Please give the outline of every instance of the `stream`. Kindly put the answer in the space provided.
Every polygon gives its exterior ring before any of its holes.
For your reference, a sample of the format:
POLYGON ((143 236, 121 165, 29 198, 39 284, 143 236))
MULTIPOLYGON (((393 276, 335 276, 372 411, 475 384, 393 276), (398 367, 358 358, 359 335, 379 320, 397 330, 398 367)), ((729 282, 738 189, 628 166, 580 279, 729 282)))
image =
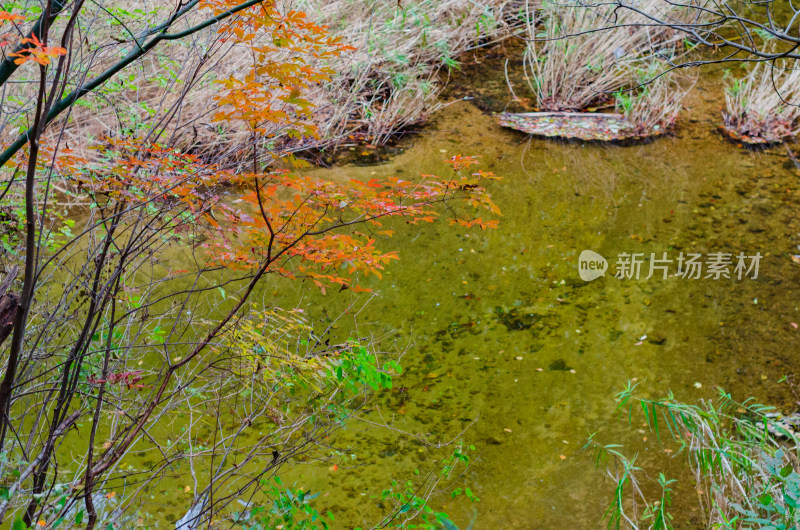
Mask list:
MULTIPOLYGON (((489 188, 504 213, 498 230, 462 232, 440 223, 385 243, 399 249, 401 258, 374 287, 379 293, 362 314, 378 334, 398 330, 396 341, 412 343, 404 360, 406 371, 378 401, 380 416, 402 431, 430 433, 428 438, 448 441, 468 427, 462 438, 476 447, 476 458, 462 482, 481 499, 476 504, 441 496, 442 507, 464 528, 473 520, 475 528, 598 528, 614 486, 580 449, 594 431, 603 443, 622 443, 650 474, 679 468, 654 437, 614 414, 614 396, 631 379, 639 383, 642 395, 655 398, 672 391, 680 401, 714 397, 719 386, 740 399, 751 397, 793 411, 797 406, 783 376, 797 371, 792 356, 800 337, 792 323, 800 319, 796 294, 800 267, 789 259, 800 241, 796 208, 798 194, 797 171, 782 149, 754 153, 724 141, 716 133, 715 94, 700 89, 677 136, 641 146, 624 147, 532 140, 498 126, 468 102, 452 105, 401 154, 383 166, 339 167, 314 174, 335 178, 359 178, 447 171, 441 160, 454 154, 479 154, 484 167, 504 177, 489 188), (614 278, 612 267, 621 253, 664 254, 675 260, 680 253, 762 255, 757 278, 688 279, 655 274, 647 280, 647 260, 639 280, 614 278), (578 276, 578 255, 588 248, 608 258, 610 271, 589 284, 578 276)), ((387 485, 387 473, 400 482, 431 463, 429 453, 395 432, 356 424, 341 432, 339 443, 348 443, 358 457, 350 463, 344 458, 335 472, 326 467, 296 477, 312 489, 329 493, 324 501, 349 524, 365 524, 376 519, 376 502, 363 502, 387 485)), ((697 528, 699 522, 679 497, 674 512, 678 524, 697 528)))
MULTIPOLYGON (((457 154, 480 156, 481 167, 504 178, 488 187, 503 213, 498 230, 460 230, 441 222, 411 228, 394 221, 395 237, 382 242, 383 248, 399 250, 400 261, 390 266, 382 278, 361 281, 376 292, 358 317, 360 335, 369 335, 386 347, 404 350, 403 371, 391 389, 379 392, 363 422, 350 423, 330 441, 342 450, 328 461, 295 466, 283 480, 321 494, 314 506, 336 514, 334 528, 371 527, 389 508, 377 498, 385 487, 434 470, 448 448, 435 445, 458 438, 475 447, 469 469, 456 480, 481 499, 477 503, 442 492, 431 497, 433 506, 448 513, 461 529, 598 528, 615 486, 581 449, 592 432, 601 443, 621 443, 650 479, 662 470, 679 480, 673 512, 677 528, 699 528, 691 481, 675 456, 647 430, 615 412, 614 396, 631 380, 638 382, 641 396, 662 397, 671 391, 684 402, 715 397, 719 386, 740 400, 751 396, 786 412, 798 409, 790 383, 781 378, 798 370, 793 355, 800 341, 798 292, 800 266, 790 260, 800 243, 798 171, 783 146, 754 152, 725 141, 717 134, 722 88, 711 78, 695 87, 675 135, 644 145, 626 147, 535 139, 501 128, 472 102, 456 102, 439 111, 421 133, 402 140, 397 153, 380 164, 350 164, 309 171, 314 177, 365 180, 393 175, 411 179, 422 173, 446 174, 445 159, 457 154), (676 260, 680 253, 717 253, 761 255, 757 278, 679 278, 675 262, 665 280, 659 271, 647 280, 650 253, 676 260), (588 283, 579 277, 578 258, 583 250, 594 250, 609 261, 606 275, 588 283), (616 279, 613 270, 621 253, 645 255, 640 279, 616 279), (421 444, 413 434, 422 434, 433 446, 421 444)), ((327 322, 357 300, 349 291, 324 295, 299 283, 279 282, 274 302, 283 307, 302 306, 313 322, 327 322)), ((191 496, 166 479, 150 513, 174 521, 191 501, 191 496)), ((347 337, 352 331, 344 319, 335 332, 347 337)))

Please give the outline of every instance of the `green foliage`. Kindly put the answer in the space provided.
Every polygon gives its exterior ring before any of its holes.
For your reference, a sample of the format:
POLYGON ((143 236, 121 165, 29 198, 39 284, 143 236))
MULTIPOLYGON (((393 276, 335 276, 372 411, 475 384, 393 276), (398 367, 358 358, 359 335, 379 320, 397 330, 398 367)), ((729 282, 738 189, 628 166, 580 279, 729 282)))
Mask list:
MULTIPOLYGON (((433 530, 459 530, 446 512, 436 510, 431 506, 430 497, 443 481, 451 478, 458 465, 468 466, 470 461, 467 450, 475 450, 474 445, 465 449, 462 443, 458 442, 451 453, 441 463, 441 469, 422 480, 408 480, 402 483, 393 480, 390 487, 384 489, 377 499, 382 502, 391 502, 395 509, 377 526, 383 528, 433 530)), ((271 530, 277 528, 284 530, 327 530, 335 520, 335 515, 328 510, 323 516, 312 503, 320 494, 304 492, 302 488, 287 488, 278 476, 274 480, 261 480, 261 494, 268 500, 263 504, 235 514, 234 519, 236 527, 245 530, 271 530)), ((472 502, 479 502, 478 498, 469 487, 452 489, 451 498, 463 495, 472 502)), ((417 469, 414 474, 419 478, 421 473, 417 469)))
POLYGON ((630 114, 633 108, 635 101, 635 96, 630 92, 624 92, 620 91, 615 93, 614 95, 616 107, 619 111, 626 116, 630 114))
POLYGON ((382 389, 390 389, 392 385, 392 373, 401 374, 402 370, 398 362, 394 360, 386 361, 381 369, 376 356, 356 341, 351 341, 348 347, 341 352, 335 367, 331 372, 339 382, 344 383, 346 389, 353 393, 360 393, 365 385, 376 391, 382 389))
POLYGON ((667 479, 663 473, 659 473, 658 483, 661 488, 661 499, 652 505, 646 507, 643 516, 643 521, 651 521, 651 528, 654 530, 664 530, 672 528, 672 524, 673 516, 667 511, 671 505, 672 497, 672 490, 669 486, 677 481, 673 479, 667 479))
MULTIPOLYGON (((763 453, 762 457, 768 477, 763 493, 750 498, 745 505, 735 502, 730 504, 741 516, 740 521, 760 527, 767 527, 779 530, 786 530, 800 527, 800 478, 783 449, 778 449, 774 455, 763 453)), ((724 528, 738 528, 739 526, 728 525, 724 528)))
MULTIPOLYGON (((401 484, 397 481, 392 481, 391 486, 385 489, 380 496, 381 502, 392 501, 394 505, 394 509, 391 514, 384 519, 380 526, 401 529, 437 530, 443 528, 450 530, 459 530, 447 513, 435 510, 430 503, 430 496, 441 482, 452 478, 454 471, 459 465, 468 466, 470 461, 467 450, 475 450, 474 446, 469 446, 466 450, 460 440, 454 447, 450 455, 441 462, 441 468, 438 473, 432 474, 422 480, 408 480, 401 484)), ((478 498, 468 486, 464 488, 454 488, 451 492, 451 499, 464 494, 471 502, 479 502, 478 498)), ((415 476, 420 477, 420 471, 415 469, 415 476)))
POLYGON ((725 89, 726 93, 731 97, 738 98, 742 94, 745 89, 745 80, 740 78, 733 78, 731 74, 730 70, 725 70, 723 77, 728 83, 725 89))
MULTIPOLYGON (((698 496, 703 517, 713 523, 715 528, 733 529, 746 528, 769 528, 785 530, 800 527, 800 476, 797 469, 800 445, 793 431, 779 421, 772 408, 749 399, 743 402, 734 401, 730 395, 720 390, 717 399, 691 404, 677 402, 671 392, 666 398, 654 400, 635 396, 637 385, 629 383, 617 396, 617 411, 628 419, 629 426, 639 422, 632 417, 639 414, 661 444, 677 444, 677 453, 682 454, 690 472, 695 475, 696 487, 702 494, 698 496)), ((624 524, 638 529, 639 525, 661 530, 673 529, 673 516, 668 512, 672 503, 674 479, 669 479, 662 473, 658 474, 657 485, 662 493, 656 502, 647 502, 637 481, 637 475, 644 470, 635 465, 636 457, 628 459, 617 444, 601 445, 593 433, 584 449, 590 449, 595 465, 617 469, 614 498, 604 515, 608 528, 618 529, 624 524), (637 504, 643 508, 641 514, 635 512, 637 504)))
MULTIPOLYGON (((330 528, 329 522, 312 506, 312 502, 320 493, 310 494, 302 490, 285 487, 279 477, 275 477, 273 481, 261 480, 262 493, 272 500, 268 507, 259 506, 235 515, 235 525, 246 530, 271 530, 275 528, 280 528, 284 530, 326 530, 330 528)), ((330 512, 326 515, 328 520, 333 521, 334 516, 330 512)))
POLYGON ((399 506, 395 519, 394 528, 435 530, 442 527, 449 528, 457 528, 445 512, 436 512, 430 505, 427 499, 418 495, 418 485, 410 480, 401 485, 397 481, 393 481, 391 486, 382 492, 381 500, 393 499, 399 506), (416 523, 405 522, 402 518, 415 515, 417 519, 416 523))
MULTIPOLYGON (((41 241, 48 252, 58 251, 75 238, 74 230, 76 226, 76 221, 68 217, 69 213, 67 209, 58 207, 59 200, 55 198, 53 189, 44 186, 36 190, 37 201, 46 207, 42 213, 41 223, 36 223, 37 237, 41 241)), ((4 254, 12 256, 19 256, 24 245, 25 224, 25 205, 22 193, 17 188, 10 188, 2 198, 3 204, 0 208, 0 245, 4 254)), ((51 184, 57 187, 64 182, 57 175, 51 175, 52 180, 51 184)), ((10 180, 15 175, 6 171, 1 178, 10 180)))

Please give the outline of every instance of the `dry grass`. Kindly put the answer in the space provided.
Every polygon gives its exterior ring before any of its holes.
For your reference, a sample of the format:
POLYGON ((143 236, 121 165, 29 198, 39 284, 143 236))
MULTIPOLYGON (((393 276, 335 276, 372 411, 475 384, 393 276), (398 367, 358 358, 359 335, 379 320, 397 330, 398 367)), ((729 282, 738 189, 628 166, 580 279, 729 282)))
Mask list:
POLYGON ((800 130, 800 70, 794 62, 783 64, 758 63, 742 78, 730 80, 726 89, 726 109, 723 113, 724 124, 743 136, 761 139, 771 142, 777 142, 796 135, 800 130))
MULTIPOLYGON (((576 111, 607 102, 613 93, 634 87, 640 83, 638 72, 652 70, 652 64, 662 64, 664 58, 673 56, 682 42, 682 35, 666 26, 654 27, 647 25, 645 18, 632 10, 616 9, 614 4, 585 4, 563 1, 558 2, 548 1, 536 12, 529 6, 528 43, 524 58, 529 84, 536 97, 539 109, 550 111, 576 111)), ((664 18, 678 20, 692 14, 661 0, 638 0, 635 6, 649 13, 655 13, 664 18)))
MULTIPOLYGON (((331 33, 357 49, 325 64, 337 73, 331 81, 313 86, 305 96, 315 105, 313 121, 321 134, 321 140, 287 140, 277 126, 273 138, 263 143, 266 158, 277 144, 291 150, 334 146, 355 133, 380 144, 402 129, 421 122, 440 105, 437 98, 442 87, 443 71, 458 67, 458 58, 466 51, 509 35, 503 18, 507 0, 404 0, 400 6, 394 0, 282 0, 280 9, 305 11, 311 20, 329 26, 331 33)), ((198 152, 218 160, 240 158, 243 146, 252 141, 247 128, 230 123, 218 124, 211 119, 217 107, 212 97, 220 88, 214 80, 242 76, 253 66, 250 48, 221 41, 213 27, 189 40, 163 43, 133 70, 122 74, 77 105, 52 131, 64 132, 71 148, 85 146, 89 139, 112 135, 143 135, 198 152)), ((128 44, 114 45, 121 33, 120 27, 101 26, 90 32, 84 56, 89 79, 117 60, 128 44), (106 45, 89 53, 89 47, 102 43, 106 45)), ((290 59, 291 51, 273 58, 276 62, 290 59)), ((164 13, 150 17, 154 20, 164 19, 164 13)), ((146 6, 128 5, 127 10, 146 6)))
POLYGON ((635 78, 639 81, 636 90, 616 94, 616 104, 617 110, 623 113, 641 135, 646 132, 653 133, 665 132, 673 127, 682 108, 682 102, 693 85, 685 82, 679 83, 677 77, 672 73, 657 75, 665 67, 658 63, 654 63, 649 70, 637 72, 635 78))
MULTIPOLYGON (((402 3, 404 9, 398 9, 396 2, 377 2, 366 0, 340 0, 332 2, 321 0, 307 0, 302 6, 315 19, 329 25, 334 33, 341 36, 358 50, 332 67, 340 74, 321 96, 336 105, 334 118, 322 123, 327 137, 340 136, 350 130, 360 130, 382 142, 399 129, 422 121, 438 107, 437 96, 441 88, 439 70, 456 68, 458 56, 481 43, 507 35, 502 18, 506 2, 502 0, 465 1, 461 0, 426 0, 402 3)), ((331 107, 322 103, 321 108, 331 107)))

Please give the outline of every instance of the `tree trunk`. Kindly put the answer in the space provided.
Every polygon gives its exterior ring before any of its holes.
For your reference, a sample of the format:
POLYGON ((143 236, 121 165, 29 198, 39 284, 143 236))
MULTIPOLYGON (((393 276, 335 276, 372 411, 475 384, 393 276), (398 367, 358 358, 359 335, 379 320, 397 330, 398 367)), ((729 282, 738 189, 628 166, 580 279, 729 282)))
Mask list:
POLYGON ((14 322, 19 306, 19 296, 15 293, 7 292, 18 273, 19 268, 15 265, 6 275, 2 282, 0 282, 0 346, 10 334, 13 329, 14 322))

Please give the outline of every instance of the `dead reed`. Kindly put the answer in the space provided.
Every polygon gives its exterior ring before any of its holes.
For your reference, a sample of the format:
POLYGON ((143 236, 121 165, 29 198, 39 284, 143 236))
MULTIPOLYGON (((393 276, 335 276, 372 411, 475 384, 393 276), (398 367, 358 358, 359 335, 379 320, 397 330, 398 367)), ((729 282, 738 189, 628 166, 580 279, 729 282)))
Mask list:
MULTIPOLYGON (((356 49, 320 64, 335 72, 331 80, 310 86, 303 95, 315 106, 312 119, 320 138, 297 140, 276 129, 260 147, 266 164, 276 144, 289 151, 311 148, 332 148, 354 134, 380 145, 397 132, 422 121, 440 105, 437 98, 449 70, 459 67, 458 58, 468 50, 506 37, 508 24, 504 18, 508 0, 409 0, 404 2, 360 0, 280 0, 282 11, 297 10, 305 12, 312 21, 328 26, 330 33, 356 49)), ((213 26, 190 41, 164 42, 141 62, 137 73, 110 81, 99 91, 86 97, 54 130, 62 130, 71 148, 78 149, 108 135, 142 136, 197 152, 215 160, 237 159, 251 140, 251 133, 243 125, 213 123, 212 117, 218 108, 212 97, 220 80, 240 77, 253 66, 253 53, 249 46, 236 45, 221 39, 213 26)), ((139 28, 134 25, 99 27, 87 36, 82 62, 86 78, 92 78, 119 58, 131 44, 132 36, 148 27, 144 21, 139 28)), ((29 94, 36 72, 30 68, 30 81, 18 85, 18 108, 25 108, 24 94, 29 94)), ((141 20, 159 20, 166 16, 165 8, 151 7, 147 17, 139 16, 141 20)), ((274 63, 293 60, 291 49, 270 57, 274 63)), ((12 138, 16 133, 17 127, 0 128, 0 137, 12 138)), ((125 10, 147 9, 149 5, 142 2, 125 6, 125 10)), ((9 108, 8 115, 24 116, 25 112, 9 108)), ((16 97, 7 93, 6 100, 16 97)))
POLYGON ((742 136, 772 142, 779 142, 796 135, 800 130, 800 68, 793 61, 777 63, 758 63, 742 78, 729 78, 725 93, 726 107, 723 115, 724 125, 742 136))
MULTIPOLYGON (((538 9, 528 6, 528 44, 524 53, 525 70, 529 85, 536 98, 538 109, 546 111, 578 111, 597 106, 620 106, 638 127, 666 126, 673 122, 680 107, 680 101, 685 93, 669 75, 661 76, 668 68, 669 61, 682 52, 682 36, 667 26, 653 27, 645 17, 633 10, 617 9, 611 4, 553 1, 547 1, 538 9)), ((635 6, 645 12, 656 13, 663 18, 679 21, 693 14, 671 3, 658 0, 636 0, 635 6)))

